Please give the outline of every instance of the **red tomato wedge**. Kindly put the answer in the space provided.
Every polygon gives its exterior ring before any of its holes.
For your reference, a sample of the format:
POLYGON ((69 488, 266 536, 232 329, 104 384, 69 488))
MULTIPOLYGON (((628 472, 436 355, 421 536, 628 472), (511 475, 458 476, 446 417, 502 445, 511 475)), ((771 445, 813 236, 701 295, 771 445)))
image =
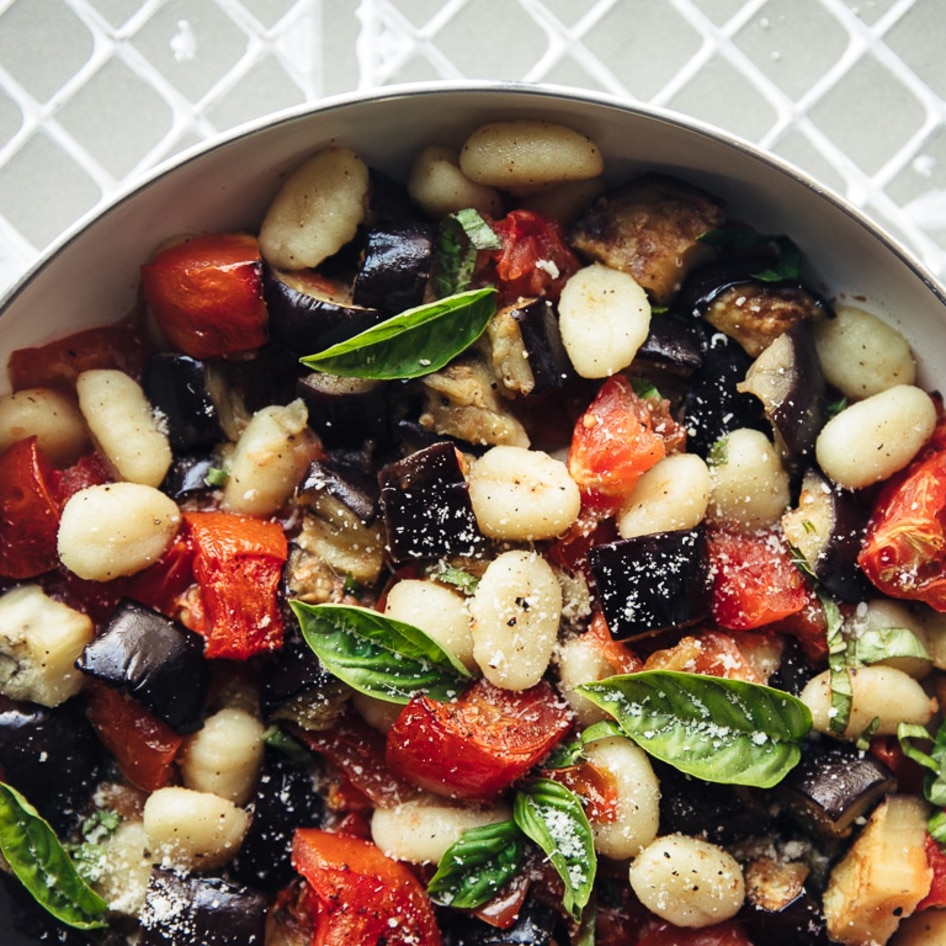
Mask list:
POLYGON ((141 268, 142 283, 146 301, 169 345, 183 353, 199 359, 225 356, 256 349, 267 340, 267 316, 262 294, 262 265, 258 243, 255 238, 248 235, 230 233, 201 235, 172 245, 158 252, 152 261, 141 268))
POLYGON ((868 526, 858 563, 871 582, 882 592, 892 597, 922 601, 938 611, 946 612, 946 450, 940 450, 927 455, 908 467, 904 475, 895 478, 882 489, 868 526))
POLYGON ((442 942, 432 905, 417 877, 404 865, 388 857, 372 842, 349 836, 336 834, 313 828, 300 828, 295 831, 292 848, 293 865, 309 884, 320 901, 312 946, 439 946, 442 942))
POLYGON ((88 701, 88 716, 100 740, 114 756, 123 775, 134 785, 146 792, 152 792, 169 784, 174 773, 174 760, 184 738, 151 714, 135 701, 113 688, 98 681, 88 681, 85 690, 88 701))
POLYGON ((35 436, 13 443, 0 457, 0 575, 18 579, 34 577, 50 570, 58 565, 57 538, 60 510, 52 477, 55 471, 38 446, 35 436))
POLYGON ((720 628, 732 630, 749 630, 773 623, 801 611, 808 603, 811 592, 803 575, 793 562, 788 549, 777 532, 745 534, 712 529, 708 534, 709 551, 713 589, 712 613, 720 628))
POLYGON ((933 872, 933 876, 929 893, 917 906, 917 910, 923 910, 929 908, 940 908, 946 906, 946 854, 935 839, 929 833, 925 840, 925 850, 929 864, 933 872))
POLYGON ((630 381, 622 375, 614 375, 603 383, 591 404, 575 424, 567 458, 568 471, 585 495, 586 503, 598 506, 616 506, 633 488, 642 475, 666 455, 668 434, 676 441, 679 426, 669 418, 656 413, 663 402, 656 398, 642 398, 636 394, 630 381))
POLYGON ((553 300, 557 299, 567 279, 581 268, 581 262, 565 242, 561 226, 557 221, 529 210, 516 209, 490 225, 502 242, 502 248, 492 253, 500 296, 500 305, 506 305, 524 297, 544 296, 553 300))
POLYGON ((564 737, 572 723, 570 712, 562 705, 551 685, 543 681, 528 690, 519 692, 501 689, 480 678, 455 701, 438 702, 425 696, 414 697, 404 708, 388 734, 386 756, 393 771, 419 787, 440 795, 477 801, 491 801, 539 761, 564 737))
POLYGON ((288 543, 282 527, 276 523, 224 512, 187 512, 183 516, 185 534, 194 549, 194 577, 199 586, 203 618, 193 629, 205 636, 207 656, 243 660, 259 653, 276 649, 282 645, 283 624, 278 598, 283 566, 288 555, 288 543))
POLYGON ((141 377, 147 355, 142 339, 129 322, 123 322, 84 330, 44 345, 13 351, 8 365, 11 385, 14 391, 32 387, 49 387, 73 391, 77 376, 85 370, 100 369, 119 369, 136 379, 141 377))

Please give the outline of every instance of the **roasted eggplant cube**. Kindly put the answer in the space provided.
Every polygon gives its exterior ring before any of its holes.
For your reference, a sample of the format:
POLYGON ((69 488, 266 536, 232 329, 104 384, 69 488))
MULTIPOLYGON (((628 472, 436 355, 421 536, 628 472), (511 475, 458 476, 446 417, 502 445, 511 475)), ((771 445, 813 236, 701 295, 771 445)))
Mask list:
POLYGON ((187 454, 174 457, 160 489, 176 501, 213 488, 211 481, 217 462, 214 456, 206 454, 187 454))
POLYGON ((791 466, 797 467, 813 454, 817 436, 827 419, 825 383, 811 325, 807 320, 796 323, 776 339, 758 356, 750 367, 743 382, 737 385, 738 392, 755 395, 759 399, 770 422, 780 451, 791 466))
POLYGON ((168 869, 154 867, 150 875, 141 917, 141 932, 137 946, 263 946, 265 939, 265 923, 268 900, 261 892, 232 884, 219 878, 194 875, 185 876, 168 869))
POLYGON ((370 379, 349 378, 312 371, 297 380, 297 392, 308 408, 310 428, 319 435, 327 448, 357 448, 369 440, 384 446, 390 439, 390 389, 384 382, 370 379))
POLYGON ((716 198, 685 182, 665 175, 650 173, 637 178, 620 188, 601 196, 573 225, 569 234, 569 243, 580 255, 631 274, 659 306, 668 304, 691 268, 705 261, 713 252, 712 248, 699 240, 702 235, 723 225, 726 218, 725 208, 716 198))
POLYGON ((380 489, 376 479, 353 467, 327 459, 311 463, 302 482, 297 489, 297 497, 302 503, 317 505, 321 497, 330 497, 343 505, 365 526, 369 526, 378 518, 380 489))
POLYGON ((80 697, 76 697, 52 709, 25 702, 16 702, 0 697, 0 771, 4 780, 23 794, 59 833, 67 827, 76 810, 81 809, 99 778, 103 761, 103 751, 85 714, 85 701, 80 697))
POLYGON ((771 426, 758 399, 751 394, 739 392, 737 385, 743 381, 751 363, 751 359, 740 346, 726 335, 705 331, 701 366, 692 374, 684 405, 684 422, 687 433, 687 450, 706 459, 716 442, 735 429, 748 428, 771 434, 771 426))
POLYGON ((853 603, 864 600, 870 595, 870 585, 857 563, 870 512, 856 493, 843 489, 832 483, 817 468, 809 468, 802 477, 797 506, 782 517, 782 528, 787 540, 800 554, 815 577, 831 595, 840 600, 853 603))
POLYGON ((444 946, 551 946, 555 943, 567 943, 569 939, 560 913, 554 908, 531 895, 526 901, 512 925, 505 928, 500 928, 471 916, 465 912, 442 910, 440 916, 444 946))
POLYGON ((704 618, 710 610, 711 586, 707 541, 704 527, 699 526, 691 530, 680 530, 646 535, 595 546, 589 551, 589 564, 601 600, 603 612, 612 635, 616 640, 625 640, 667 629, 689 626, 704 618))
POLYGON ((178 733, 192 733, 200 727, 209 683, 209 675, 201 636, 159 613, 133 600, 125 599, 120 602, 97 637, 86 646, 76 665, 83 672, 111 686, 122 690, 178 733))
POLYGON ((872 755, 862 753, 851 745, 812 741, 806 745, 800 762, 775 789, 775 794, 804 828, 824 838, 841 838, 850 834, 856 821, 867 816, 885 795, 896 790, 897 781, 890 769, 872 755))
POLYGON ((484 547, 485 539, 479 530, 470 500, 468 487, 455 447, 449 443, 439 443, 414 453, 383 468, 379 473, 381 507, 390 553, 395 562, 405 562, 414 559, 474 555, 484 547))
POLYGON ((652 317, 647 337, 635 356, 635 363, 646 363, 669 373, 685 377, 689 377, 702 366, 703 361, 701 333, 694 320, 672 312, 666 312, 652 317))
POLYGON ((411 222, 377 226, 368 232, 365 244, 363 261, 355 278, 352 294, 352 303, 367 308, 375 308, 390 316, 422 304, 431 269, 437 234, 437 224, 411 222))
POLYGON ((283 272, 267 267, 264 272, 263 293, 269 315, 270 340, 300 356, 320 352, 369 328, 383 319, 385 315, 376 308, 358 306, 351 301, 350 292, 345 286, 311 271, 283 272))
POLYGON ((825 922, 818 904, 806 887, 807 867, 799 862, 784 862, 767 856, 759 858, 747 865, 745 872, 747 894, 744 906, 739 915, 753 941, 771 946, 829 946, 831 941, 827 934, 825 922))
POLYGON ((213 391, 214 385, 211 373, 206 363, 185 355, 169 353, 158 353, 150 356, 146 364, 143 380, 143 388, 151 404, 163 417, 172 449, 176 452, 192 452, 211 447, 225 439, 213 391))
POLYGON ((297 827, 318 827, 323 821, 324 801, 314 787, 312 773, 289 758, 277 749, 267 748, 255 795, 250 805, 252 816, 249 828, 232 865, 233 874, 240 882, 269 892, 283 887, 293 878, 294 872, 290 858, 293 833, 297 827))

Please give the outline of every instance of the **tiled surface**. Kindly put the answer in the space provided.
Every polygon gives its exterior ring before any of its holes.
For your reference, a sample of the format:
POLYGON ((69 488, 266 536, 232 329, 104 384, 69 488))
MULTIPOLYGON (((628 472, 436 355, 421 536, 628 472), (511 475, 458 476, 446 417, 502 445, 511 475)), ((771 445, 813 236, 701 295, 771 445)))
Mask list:
POLYGON ((214 134, 279 109, 358 89, 437 78, 517 79, 594 89, 693 115, 774 151, 857 204, 897 236, 939 279, 946 279, 946 0, 0 0, 0 292, 67 227, 151 165, 214 134))

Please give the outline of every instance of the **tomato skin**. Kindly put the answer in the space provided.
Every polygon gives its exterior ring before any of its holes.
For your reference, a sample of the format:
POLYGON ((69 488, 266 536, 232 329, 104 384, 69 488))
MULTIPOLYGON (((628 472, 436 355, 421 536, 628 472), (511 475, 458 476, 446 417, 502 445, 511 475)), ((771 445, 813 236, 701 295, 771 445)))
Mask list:
POLYGON ((404 865, 388 857, 372 842, 350 836, 330 833, 317 828, 298 828, 295 833, 292 846, 292 861, 295 868, 307 881, 320 901, 312 946, 428 946, 439 946, 442 942, 432 905, 417 877, 404 865))
POLYGON ((60 510, 52 480, 53 469, 49 461, 38 447, 36 437, 30 437, 12 444, 0 457, 0 575, 14 579, 32 578, 58 566, 57 538, 60 510))
POLYGON ((200 359, 225 356, 258 348, 267 340, 267 316, 262 294, 262 262, 256 238, 244 234, 224 233, 197 236, 172 245, 158 252, 152 261, 141 268, 142 284, 146 301, 168 343, 182 353, 200 359))
POLYGON ((74 493, 93 485, 101 485, 107 483, 112 478, 103 459, 97 453, 91 452, 80 457, 72 465, 64 469, 52 471, 52 479, 60 505, 64 504, 74 493))
POLYGON ((524 297, 544 296, 556 301, 567 279, 581 268, 581 262, 565 242, 561 226, 557 221, 529 210, 516 209, 490 225, 502 242, 502 248, 491 254, 498 283, 500 305, 508 305, 524 297))
POLYGON ((455 700, 441 703, 422 695, 414 697, 403 709, 388 734, 386 757, 392 770, 415 785, 439 795, 485 802, 493 800, 548 753, 565 735, 572 723, 570 713, 561 706, 551 685, 544 681, 527 690, 519 692, 499 689, 481 677, 455 700))
POLYGON ((881 491, 871 517, 857 563, 871 582, 882 592, 891 597, 922 601, 938 611, 946 613, 946 450, 937 450, 915 461, 903 474, 890 481, 881 491))
POLYGON ((689 672, 757 683, 762 682, 756 670, 744 655, 731 635, 716 631, 708 630, 700 633, 698 637, 687 636, 671 647, 653 652, 644 663, 644 670, 661 669, 689 672))
POLYGON ((206 642, 206 657, 244 660, 258 653, 276 649, 282 645, 283 623, 278 600, 278 592, 289 545, 282 527, 277 523, 225 512, 186 512, 183 516, 184 535, 194 549, 194 577, 200 587, 201 618, 192 629, 204 635, 206 642))
POLYGON ((645 933, 637 942, 637 946, 753 946, 752 942, 736 920, 701 928, 682 928, 662 921, 645 933))
MULTIPOLYGON (((583 504, 602 508, 605 513, 612 511, 633 488, 642 475, 667 454, 667 441, 661 423, 656 422, 654 410, 659 400, 639 397, 628 379, 622 375, 614 375, 604 382, 590 405, 577 421, 573 430, 567 460, 568 472, 583 492, 583 504)), ((675 429, 677 424, 667 418, 675 429)))
POLYGON ((708 541, 711 573, 713 577, 712 612, 719 627, 729 630, 749 630, 771 624, 802 611, 810 599, 811 591, 799 569, 793 563, 788 549, 777 532, 745 534, 718 529, 708 530, 708 541))
POLYGON ((929 908, 940 908, 946 906, 946 854, 935 839, 927 833, 924 849, 930 866, 933 872, 933 876, 930 889, 927 895, 917 906, 917 911, 929 908))
POLYGON ((87 329, 43 345, 14 351, 10 356, 9 367, 10 382, 14 391, 34 387, 48 387, 70 391, 74 390, 76 378, 82 371, 94 369, 119 369, 139 381, 147 358, 144 343, 129 321, 87 329))
POLYGON ((174 770, 174 760, 185 738, 151 714, 134 700, 100 681, 90 680, 85 689, 88 701, 88 717, 100 740, 115 757, 122 773, 134 785, 146 792, 152 792, 169 784, 174 770))

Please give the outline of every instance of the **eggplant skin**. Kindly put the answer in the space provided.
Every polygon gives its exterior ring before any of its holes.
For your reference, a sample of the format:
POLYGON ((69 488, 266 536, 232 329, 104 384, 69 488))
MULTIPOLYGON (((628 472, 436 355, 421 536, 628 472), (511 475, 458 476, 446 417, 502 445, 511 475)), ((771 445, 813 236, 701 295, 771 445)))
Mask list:
POLYGON ((137 946, 263 946, 265 939, 265 922, 268 900, 263 893, 229 883, 219 878, 194 875, 183 876, 171 870, 154 867, 149 878, 141 921, 141 933, 137 946))
POLYGON ((81 671, 111 686, 125 690, 131 697, 177 732, 183 734, 194 732, 201 727, 204 705, 209 685, 209 672, 204 656, 203 637, 132 599, 123 599, 111 614, 103 629, 86 647, 75 664, 81 671))
POLYGON ((211 392, 211 385, 206 364, 189 356, 171 353, 156 353, 151 356, 146 365, 143 380, 143 388, 151 404, 163 417, 167 426, 170 444, 175 452, 192 452, 211 447, 225 439, 216 404, 211 392))
POLYGON ((437 224, 412 222, 378 226, 369 231, 366 238, 363 261, 356 276, 352 292, 352 300, 355 305, 381 310, 385 315, 394 315, 421 304, 431 270, 437 235, 437 224))
POLYGON ((446 910, 440 911, 440 923, 443 933, 443 946, 550 946, 554 943, 563 943, 569 941, 559 913, 551 906, 533 896, 526 900, 515 921, 509 928, 501 929, 467 914, 446 910))
POLYGON ((711 588, 707 536, 702 524, 694 529, 657 533, 617 541, 593 547, 589 553, 589 562, 609 629, 616 640, 625 640, 667 629, 689 626, 706 617, 710 610, 711 588))

